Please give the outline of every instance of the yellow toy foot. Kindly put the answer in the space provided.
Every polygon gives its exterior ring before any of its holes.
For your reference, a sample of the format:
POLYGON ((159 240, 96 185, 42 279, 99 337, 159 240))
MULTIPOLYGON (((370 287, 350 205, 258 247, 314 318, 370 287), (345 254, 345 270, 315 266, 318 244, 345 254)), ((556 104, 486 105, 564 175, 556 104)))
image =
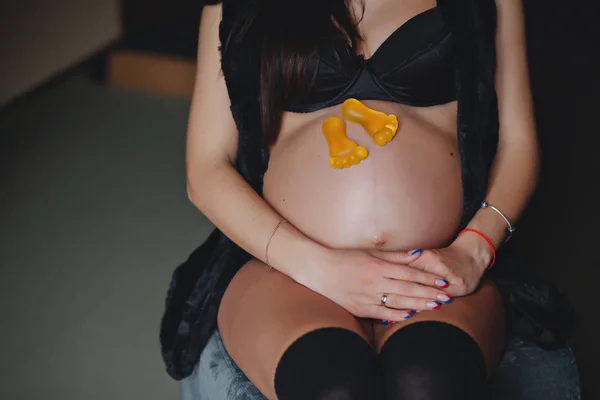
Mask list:
POLYGON ((399 125, 397 117, 392 114, 388 115, 382 112, 371 109, 356 99, 350 98, 345 101, 342 105, 342 114, 345 119, 358 123, 365 129, 377 145, 383 146, 392 140, 396 133, 399 125))
POLYGON ((322 131, 329 145, 330 163, 331 167, 338 169, 348 168, 359 163, 368 156, 368 151, 363 147, 358 145, 354 142, 346 137, 345 124, 343 120, 337 117, 330 117, 325 120, 322 125, 322 131))

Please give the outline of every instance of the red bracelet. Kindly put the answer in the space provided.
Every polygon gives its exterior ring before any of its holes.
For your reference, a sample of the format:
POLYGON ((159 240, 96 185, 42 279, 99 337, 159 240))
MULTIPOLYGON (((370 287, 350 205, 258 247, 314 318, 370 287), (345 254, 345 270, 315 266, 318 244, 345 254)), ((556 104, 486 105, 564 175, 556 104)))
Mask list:
POLYGON ((490 264, 487 268, 487 269, 491 269, 494 264, 496 260, 496 251, 494 246, 490 240, 482 233, 476 230, 468 228, 467 228, 460 231, 457 237, 466 232, 470 232, 474 233, 478 235, 486 241, 492 252, 492 259, 490 264))

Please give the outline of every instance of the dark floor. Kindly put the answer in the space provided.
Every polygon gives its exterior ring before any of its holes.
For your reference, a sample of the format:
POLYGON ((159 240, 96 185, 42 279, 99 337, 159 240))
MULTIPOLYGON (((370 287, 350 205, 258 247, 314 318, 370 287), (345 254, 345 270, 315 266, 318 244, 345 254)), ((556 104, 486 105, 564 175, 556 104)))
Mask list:
POLYGON ((178 387, 165 373, 158 346, 158 327, 164 304, 164 298, 172 269, 207 236, 211 226, 187 200, 183 156, 189 100, 147 95, 111 89, 94 82, 85 75, 76 75, 25 99, 0 115, 0 314, 2 318, 0 336, 0 400, 177 399, 178 387))

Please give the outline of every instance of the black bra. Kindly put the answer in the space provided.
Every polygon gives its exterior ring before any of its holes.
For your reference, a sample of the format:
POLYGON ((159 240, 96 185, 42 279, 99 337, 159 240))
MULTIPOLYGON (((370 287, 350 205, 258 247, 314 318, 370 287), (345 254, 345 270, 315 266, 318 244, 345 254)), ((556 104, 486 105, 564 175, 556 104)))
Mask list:
POLYGON ((440 10, 436 7, 414 16, 390 35, 369 59, 355 53, 349 44, 343 38, 320 50, 313 60, 312 69, 316 68, 315 82, 301 99, 294 99, 284 107, 286 111, 305 113, 315 111, 341 103, 348 98, 381 100, 422 107, 448 103, 456 99, 455 70, 451 37, 450 31, 442 19, 440 10))

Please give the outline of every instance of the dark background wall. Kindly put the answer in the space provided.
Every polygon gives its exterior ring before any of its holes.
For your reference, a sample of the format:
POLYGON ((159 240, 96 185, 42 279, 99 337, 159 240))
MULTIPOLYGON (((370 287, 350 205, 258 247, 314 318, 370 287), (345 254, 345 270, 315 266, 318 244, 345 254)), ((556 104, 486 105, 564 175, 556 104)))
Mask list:
POLYGON ((521 254, 528 260, 530 267, 555 280, 569 295, 580 315, 580 323, 571 341, 581 367, 585 399, 600 398, 599 366, 600 350, 597 340, 598 315, 595 295, 596 283, 600 281, 600 262, 597 256, 600 220, 596 207, 600 200, 600 165, 598 161, 600 141, 598 133, 598 112, 600 108, 600 81, 598 74, 600 67, 596 53, 600 45, 597 16, 587 6, 591 3, 526 0, 528 42, 530 58, 530 66, 538 129, 542 151, 542 173, 538 188, 527 211, 519 225, 520 234, 517 243, 521 254))
POLYGON ((17 98, 64 69, 99 51, 117 40, 120 35, 119 0, 105 0, 101 1, 85 0, 0 0, 0 109, 17 98))
POLYGON ((164 0, 121 0, 122 17, 124 36, 123 46, 130 48, 178 55, 195 59, 198 30, 203 1, 179 0, 171 2, 164 0))

